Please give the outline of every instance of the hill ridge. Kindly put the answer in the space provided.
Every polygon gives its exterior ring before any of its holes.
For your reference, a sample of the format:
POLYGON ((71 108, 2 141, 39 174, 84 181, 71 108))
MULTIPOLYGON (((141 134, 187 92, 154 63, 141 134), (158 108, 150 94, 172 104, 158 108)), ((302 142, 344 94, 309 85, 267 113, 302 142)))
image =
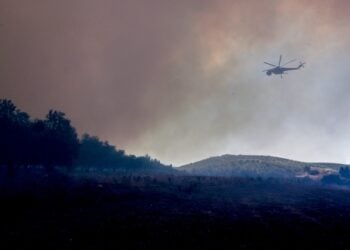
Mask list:
POLYGON ((340 167, 345 167, 350 165, 338 163, 318 162, 305 162, 288 159, 282 157, 278 157, 266 155, 244 155, 222 154, 224 155, 210 157, 199 161, 183 165, 177 169, 193 174, 213 176, 249 176, 256 177, 254 176, 271 177, 294 177, 302 172, 307 168, 319 169, 321 171, 338 171, 340 167))

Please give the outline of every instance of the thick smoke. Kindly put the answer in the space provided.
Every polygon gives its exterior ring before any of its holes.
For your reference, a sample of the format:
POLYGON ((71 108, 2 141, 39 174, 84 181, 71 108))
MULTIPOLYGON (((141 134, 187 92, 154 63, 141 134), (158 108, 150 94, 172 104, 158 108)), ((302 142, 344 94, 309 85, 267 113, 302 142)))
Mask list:
POLYGON ((0 88, 1 98, 11 98, 22 108, 41 118, 50 107, 65 111, 79 131, 95 134, 126 150, 130 153, 143 154, 148 153, 166 162, 179 164, 218 154, 228 153, 271 154, 302 160, 329 161, 348 161, 346 149, 350 143, 348 102, 349 56, 349 1, 259 1, 208 1, 196 0, 170 1, 152 0, 110 1, 75 0, 65 1, 5 0, 0 2, 0 88), (300 61, 307 61, 306 68, 288 74, 282 80, 278 77, 268 77, 261 71, 266 68, 262 61, 277 62, 279 54, 284 55, 284 60, 296 58, 300 61))

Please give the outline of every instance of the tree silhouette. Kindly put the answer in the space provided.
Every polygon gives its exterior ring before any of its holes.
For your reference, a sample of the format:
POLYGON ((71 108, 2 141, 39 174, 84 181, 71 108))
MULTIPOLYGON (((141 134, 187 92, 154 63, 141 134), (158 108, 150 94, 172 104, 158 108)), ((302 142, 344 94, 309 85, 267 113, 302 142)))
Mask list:
POLYGON ((106 142, 101 141, 97 136, 91 136, 85 133, 82 137, 80 144, 79 156, 76 162, 76 164, 80 166, 88 169, 94 167, 101 169, 104 168, 115 168, 120 167, 124 164, 125 154, 123 150, 118 150, 113 146, 106 142))
POLYGON ((135 171, 145 171, 149 170, 156 171, 171 171, 171 167, 167 166, 167 167, 162 164, 157 160, 153 159, 148 155, 144 156, 126 155, 124 151, 116 149, 114 146, 105 141, 101 141, 98 137, 85 134, 81 138, 80 146, 79 155, 75 163, 78 166, 84 169, 89 170, 93 168, 97 168, 97 170, 102 170, 107 169, 112 170, 135 171))
POLYGON ((39 144, 41 148, 43 153, 41 157, 42 162, 47 169, 50 170, 55 166, 72 166, 73 160, 77 157, 79 148, 79 142, 75 128, 71 126, 70 121, 66 118, 64 113, 59 111, 50 110, 45 119, 43 123, 37 122, 35 128, 40 131, 39 134, 39 144))
POLYGON ((115 169, 134 170, 139 169, 144 170, 157 169, 163 171, 169 171, 171 167, 166 168, 158 161, 150 158, 148 155, 139 157, 132 155, 126 155, 124 151, 117 149, 106 141, 102 141, 97 137, 84 134, 79 142, 76 130, 71 124, 70 120, 66 118, 65 113, 51 109, 43 120, 39 119, 32 120, 28 114, 18 109, 12 101, 4 99, 0 100, 0 165, 7 166, 9 176, 14 176, 16 166, 44 166, 50 172, 55 166, 63 166, 70 167, 74 164, 82 167, 104 169, 115 169))
POLYGON ((29 145, 30 139, 29 133, 30 121, 28 114, 18 109, 12 101, 4 99, 5 100, 0 100, 0 153, 1 151, 0 160, 0 165, 6 165, 8 168, 8 172, 9 176, 13 176, 15 171, 15 167, 19 165, 25 164, 28 160, 29 155, 26 149, 29 145))

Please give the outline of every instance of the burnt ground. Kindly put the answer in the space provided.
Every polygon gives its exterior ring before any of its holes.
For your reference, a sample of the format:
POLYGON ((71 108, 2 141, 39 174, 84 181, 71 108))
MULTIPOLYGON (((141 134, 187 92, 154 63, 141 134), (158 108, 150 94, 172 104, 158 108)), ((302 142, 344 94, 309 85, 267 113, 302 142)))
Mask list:
POLYGON ((0 213, 0 231, 1 249, 263 249, 350 249, 350 190, 304 183, 294 180, 176 176, 123 176, 115 177, 100 176, 95 180, 72 178, 57 174, 50 176, 35 174, 19 175, 11 180, 1 176, 0 193, 1 204, 0 213))

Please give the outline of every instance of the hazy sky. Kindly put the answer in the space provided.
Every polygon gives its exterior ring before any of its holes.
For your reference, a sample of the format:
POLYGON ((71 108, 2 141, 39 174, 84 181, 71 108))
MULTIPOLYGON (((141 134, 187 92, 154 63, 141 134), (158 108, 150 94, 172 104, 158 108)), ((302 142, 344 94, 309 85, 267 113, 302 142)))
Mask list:
POLYGON ((42 118, 50 108, 64 111, 80 133, 89 132, 133 154, 142 155, 147 153, 163 162, 177 165, 224 153, 239 154, 267 154, 308 161, 350 162, 350 1, 346 0, 214 0, 4 0, 0 0, 0 98, 11 98, 19 107, 34 117, 42 118), (299 61, 306 61, 305 69, 288 73, 283 80, 275 76, 268 77, 261 71, 267 68, 263 61, 277 63, 280 54, 284 55, 284 60, 299 59, 290 66, 297 66, 299 61))

